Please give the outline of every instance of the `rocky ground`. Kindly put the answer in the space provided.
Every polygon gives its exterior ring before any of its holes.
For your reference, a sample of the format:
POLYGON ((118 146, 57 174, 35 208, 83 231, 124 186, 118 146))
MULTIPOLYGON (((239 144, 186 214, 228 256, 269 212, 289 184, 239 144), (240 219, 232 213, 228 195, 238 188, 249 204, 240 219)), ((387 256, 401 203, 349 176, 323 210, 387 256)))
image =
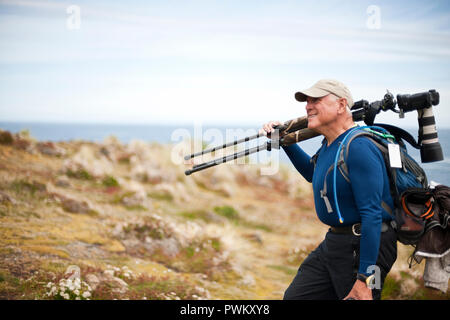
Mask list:
MULTIPOLYGON (((75 141, 54 143, 35 141, 27 132, 15 133, 0 131, 0 299, 281 299, 302 260, 321 240, 327 230, 315 217, 310 185, 290 168, 282 166, 277 174, 268 176, 260 174, 261 167, 254 164, 224 164, 187 176, 183 173, 192 163, 180 163, 183 151, 172 146, 134 141, 124 145, 112 137, 101 143, 75 141)), ((399 257, 387 280, 383 299, 448 299, 449 295, 423 287, 423 265, 408 267, 407 259, 412 248, 399 245, 399 257)))

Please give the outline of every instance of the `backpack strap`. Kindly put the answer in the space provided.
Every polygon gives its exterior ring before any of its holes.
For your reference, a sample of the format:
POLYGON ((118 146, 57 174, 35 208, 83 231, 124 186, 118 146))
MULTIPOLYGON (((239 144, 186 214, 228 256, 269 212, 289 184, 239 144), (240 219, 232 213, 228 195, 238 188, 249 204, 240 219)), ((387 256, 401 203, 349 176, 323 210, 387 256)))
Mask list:
POLYGON ((420 149, 420 145, 409 132, 396 126, 380 123, 375 123, 374 126, 378 126, 383 128, 389 131, 395 138, 398 143, 402 146, 404 146, 403 140, 407 142, 413 147, 416 149, 420 149))
POLYGON ((327 195, 327 184, 326 179, 328 175, 329 171, 330 173, 334 166, 334 164, 332 164, 328 169, 325 175, 323 188, 320 191, 320 195, 322 199, 324 199, 325 204, 327 208, 328 213, 332 213, 333 211, 332 207, 327 195))
MULTIPOLYGON (((389 161, 388 149, 381 141, 381 139, 384 139, 373 133, 368 131, 360 131, 353 135, 349 140, 345 149, 345 159, 347 159, 349 150, 350 144, 354 139, 358 137, 363 136, 367 137, 380 151, 383 157, 387 171, 390 187, 390 192, 394 202, 394 205, 399 205, 398 201, 399 197, 395 183, 396 179, 396 171, 391 169, 389 161)), ((382 200, 380 205, 390 216, 394 216, 393 208, 390 207, 386 202, 382 200)), ((348 177, 348 168, 344 161, 342 169, 348 177)))
MULTIPOLYGON (((328 190, 327 183, 327 178, 328 174, 332 171, 334 167, 334 163, 332 163, 326 172, 324 179, 324 183, 323 187, 320 191, 320 195, 321 197, 324 201, 327 208, 328 213, 332 213, 333 211, 331 204, 328 198, 327 191, 328 190)), ((343 155, 343 149, 341 149, 341 151, 339 155, 337 166, 342 175, 347 182, 350 183, 350 180, 348 174, 348 169, 345 163, 343 155)), ((314 161, 316 161, 318 154, 319 153, 316 153, 314 161)), ((322 143, 324 144, 325 138, 322 143)), ((358 135, 358 132, 357 134, 354 135, 358 135)))
MULTIPOLYGON (((325 182, 322 190, 320 190, 320 195, 323 199, 325 203, 328 213, 334 212, 333 211, 333 210, 330 202, 327 195, 327 190, 326 177, 328 174, 333 168, 333 163, 328 169, 325 176, 325 182)), ((324 138, 321 143, 322 143, 321 146, 315 154, 311 157, 310 162, 314 164, 314 168, 316 166, 318 157, 320 152, 324 146, 326 142, 326 139, 324 138)))
MULTIPOLYGON (((338 161, 337 165, 344 179, 351 184, 349 174, 348 167, 345 161, 348 156, 350 144, 354 139, 361 136, 365 136, 369 138, 381 152, 385 161, 385 163, 390 169, 389 163, 389 159, 385 157, 388 156, 388 151, 387 147, 377 140, 382 139, 375 134, 364 130, 363 131, 359 131, 352 135, 346 145, 345 148, 341 148, 340 154, 338 156, 338 161)), ((334 162, 328 169, 325 175, 324 181, 324 185, 322 190, 320 190, 320 195, 324 200, 328 213, 333 212, 332 207, 327 195, 327 177, 333 168, 334 166, 334 162)), ((399 198, 392 193, 394 189, 395 193, 397 189, 395 185, 395 176, 396 174, 394 170, 387 170, 390 183, 391 194, 395 202, 399 198)), ((380 205, 391 217, 394 213, 393 210, 386 202, 382 200, 380 205)), ((319 152, 317 152, 314 159, 315 163, 319 152)))
MULTIPOLYGON (((334 167, 334 163, 332 164, 331 164, 327 171, 325 175, 323 188, 320 191, 320 197, 324 199, 327 209, 328 213, 332 213, 333 212, 332 207, 328 198, 327 193, 327 178, 328 174, 332 171, 334 167)), ((348 168, 344 174, 343 166, 345 166, 346 168, 345 162, 341 156, 338 160, 338 168, 340 171, 345 180, 350 184, 350 180, 348 176, 348 168)))
POLYGON ((326 139, 324 138, 321 143, 321 146, 313 156, 311 157, 310 162, 313 163, 314 167, 316 166, 318 156, 326 141, 326 139))

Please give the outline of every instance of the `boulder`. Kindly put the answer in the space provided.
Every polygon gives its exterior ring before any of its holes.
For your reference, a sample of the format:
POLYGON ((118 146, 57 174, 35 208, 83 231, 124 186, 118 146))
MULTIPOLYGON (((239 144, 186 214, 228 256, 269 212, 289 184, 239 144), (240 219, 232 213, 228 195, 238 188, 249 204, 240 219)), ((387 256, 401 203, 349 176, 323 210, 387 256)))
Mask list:
POLYGON ((36 145, 37 150, 41 153, 46 155, 53 156, 64 156, 66 153, 64 149, 56 145, 55 143, 51 142, 38 142, 36 145))
POLYGON ((70 181, 65 177, 60 177, 56 180, 55 184, 56 186, 66 188, 71 187, 70 181))
POLYGON ((73 213, 90 213, 91 209, 89 205, 86 201, 81 201, 69 198, 64 197, 60 197, 61 203, 62 206, 65 211, 73 213))
POLYGON ((98 277, 94 274, 90 273, 85 276, 85 280, 89 285, 92 289, 93 290, 95 290, 100 283, 99 277, 98 277))
POLYGON ((9 203, 14 205, 18 203, 17 202, 15 199, 4 192, 0 191, 0 203, 9 203))
POLYGON ((87 145, 82 145, 79 151, 72 157, 64 162, 62 171, 75 177, 81 173, 83 177, 87 176, 90 177, 99 178, 103 177, 107 175, 111 175, 114 171, 114 167, 112 162, 108 158, 102 154, 97 154, 95 150, 91 147, 87 145))
POLYGON ((91 273, 85 276, 85 280, 92 289, 92 290, 96 290, 99 285, 103 283, 107 283, 110 288, 112 292, 122 294, 128 292, 128 284, 123 280, 119 278, 114 276, 114 273, 109 272, 112 270, 106 270, 102 273, 95 274, 91 273))
POLYGON ((147 198, 146 195, 145 191, 138 191, 130 195, 124 196, 121 201, 124 206, 128 207, 135 207, 139 206, 146 207, 147 198))

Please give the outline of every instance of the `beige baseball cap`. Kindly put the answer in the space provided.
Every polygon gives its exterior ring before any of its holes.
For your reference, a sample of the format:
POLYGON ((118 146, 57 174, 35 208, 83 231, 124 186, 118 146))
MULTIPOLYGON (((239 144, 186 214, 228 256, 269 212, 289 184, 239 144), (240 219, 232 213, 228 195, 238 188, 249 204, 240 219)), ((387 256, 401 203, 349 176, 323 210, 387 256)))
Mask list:
POLYGON ((352 95, 347 87, 342 83, 336 80, 330 79, 322 79, 315 83, 311 88, 304 90, 295 93, 295 99, 302 102, 306 101, 306 98, 309 97, 318 98, 323 97, 331 93, 341 98, 346 98, 349 107, 351 108, 354 104, 352 95))

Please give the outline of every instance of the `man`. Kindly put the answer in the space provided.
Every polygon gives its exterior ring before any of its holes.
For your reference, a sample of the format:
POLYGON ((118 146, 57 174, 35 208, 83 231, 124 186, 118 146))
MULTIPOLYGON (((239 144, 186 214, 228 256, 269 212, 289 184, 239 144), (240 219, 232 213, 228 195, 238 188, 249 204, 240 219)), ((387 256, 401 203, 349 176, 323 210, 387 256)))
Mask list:
MULTIPOLYGON (((341 222, 336 212, 336 206, 333 196, 333 171, 326 173, 334 161, 339 144, 350 130, 355 127, 350 109, 353 104, 353 98, 347 87, 339 81, 328 79, 319 81, 310 88, 296 93, 294 98, 301 102, 307 102, 306 107, 309 128, 323 135, 324 139, 314 162, 297 144, 283 147, 294 166, 313 185, 315 208, 319 219, 330 227, 325 238, 317 248, 310 253, 300 266, 297 274, 284 294, 284 299, 380 299, 382 285, 387 274, 396 260, 397 252, 395 231, 390 227, 391 216, 383 209, 382 200, 393 209, 393 202, 390 195, 389 182, 382 154, 370 140, 364 137, 357 137, 351 142, 347 160, 350 184, 337 169, 336 178, 337 198, 343 221, 341 222), (323 193, 325 178, 327 183, 326 197, 323 193)), ((280 124, 277 120, 264 124, 263 129, 268 133, 274 131, 273 126, 280 124)))

